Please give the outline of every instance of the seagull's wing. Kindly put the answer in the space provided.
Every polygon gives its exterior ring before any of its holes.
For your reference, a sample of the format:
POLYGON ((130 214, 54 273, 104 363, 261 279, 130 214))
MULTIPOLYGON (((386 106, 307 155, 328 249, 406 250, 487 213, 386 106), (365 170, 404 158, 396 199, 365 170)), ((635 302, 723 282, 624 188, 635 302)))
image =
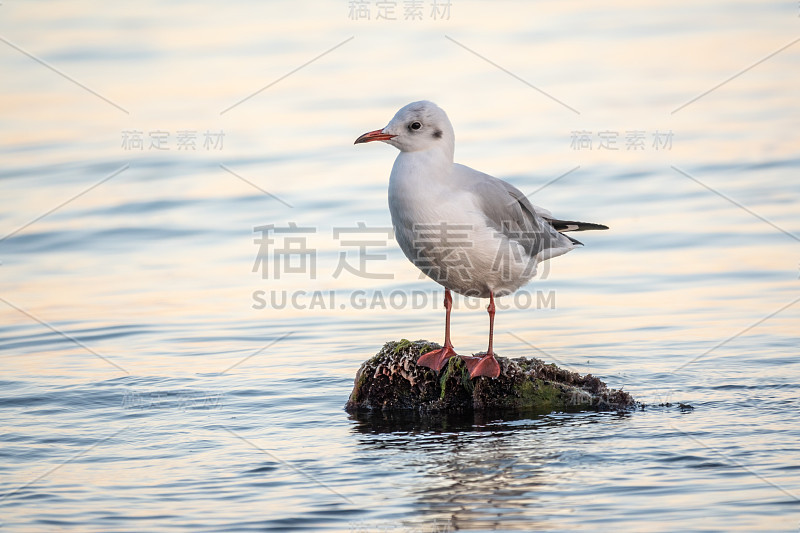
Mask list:
MULTIPOLYGON (((556 219, 554 217, 542 215, 544 219, 554 227, 558 232, 582 231, 593 230, 605 230, 609 229, 607 226, 600 224, 577 221, 568 221, 556 219)), ((539 212, 537 207, 537 213, 539 212)))
MULTIPOLYGON (((556 219, 550 212, 534 206, 537 213, 539 213, 545 221, 553 227, 558 232, 563 233, 573 231, 600 230, 605 230, 609 229, 607 226, 599 224, 576 221, 568 221, 556 219)), ((573 244, 579 245, 583 245, 583 243, 572 237, 566 236, 573 244)))
POLYGON ((534 257, 547 250, 564 249, 572 248, 573 244, 569 238, 560 234, 553 225, 540 215, 524 194, 511 184, 457 163, 457 177, 476 198, 476 204, 491 227, 511 240, 517 242, 529 256, 534 257))

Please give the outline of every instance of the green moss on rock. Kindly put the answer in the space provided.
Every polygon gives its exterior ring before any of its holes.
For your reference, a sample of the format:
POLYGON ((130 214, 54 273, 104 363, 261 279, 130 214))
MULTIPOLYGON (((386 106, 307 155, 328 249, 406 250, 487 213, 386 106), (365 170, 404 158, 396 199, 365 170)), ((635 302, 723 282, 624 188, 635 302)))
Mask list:
POLYGON ((555 411, 600 410, 623 410, 635 407, 635 401, 625 391, 608 389, 602 381, 591 375, 582 376, 534 358, 499 359, 501 375, 494 379, 483 377, 470 380, 465 363, 458 358, 452 358, 440 373, 415 365, 420 355, 440 346, 423 340, 413 341, 403 339, 386 343, 376 355, 362 364, 356 375, 354 387, 346 406, 349 412, 380 410, 384 411, 457 412, 489 410, 521 410, 542 413, 555 411))

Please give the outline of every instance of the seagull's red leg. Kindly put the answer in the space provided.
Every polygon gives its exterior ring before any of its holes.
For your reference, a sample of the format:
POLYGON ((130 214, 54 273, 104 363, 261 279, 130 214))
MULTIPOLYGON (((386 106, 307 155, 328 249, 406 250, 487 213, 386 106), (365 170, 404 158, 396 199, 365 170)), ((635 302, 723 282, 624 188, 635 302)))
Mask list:
POLYGON ((500 375, 500 367, 495 357, 493 350, 493 330, 495 311, 495 306, 493 292, 490 291, 490 302, 487 308, 490 320, 489 329, 489 341, 487 353, 480 357, 460 356, 464 360, 470 373, 470 377, 473 378, 481 376, 485 376, 495 378, 500 375))
POLYGON ((457 355, 450 340, 450 319, 452 304, 452 297, 449 289, 445 289, 444 306, 446 311, 445 332, 445 340, 442 348, 425 353, 418 360, 416 364, 430 368, 438 372, 443 368, 449 359, 457 355))

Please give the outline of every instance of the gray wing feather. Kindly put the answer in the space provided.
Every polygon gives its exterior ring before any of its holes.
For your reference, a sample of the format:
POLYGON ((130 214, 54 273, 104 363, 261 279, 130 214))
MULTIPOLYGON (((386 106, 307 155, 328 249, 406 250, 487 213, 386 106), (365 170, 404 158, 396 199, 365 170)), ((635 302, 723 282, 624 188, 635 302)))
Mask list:
POLYGON ((510 239, 520 244, 531 258, 546 249, 571 247, 570 239, 562 235, 546 220, 538 215, 534 207, 523 193, 511 184, 461 165, 465 171, 464 175, 470 178, 469 188, 479 199, 479 204, 485 217, 492 227, 510 239))

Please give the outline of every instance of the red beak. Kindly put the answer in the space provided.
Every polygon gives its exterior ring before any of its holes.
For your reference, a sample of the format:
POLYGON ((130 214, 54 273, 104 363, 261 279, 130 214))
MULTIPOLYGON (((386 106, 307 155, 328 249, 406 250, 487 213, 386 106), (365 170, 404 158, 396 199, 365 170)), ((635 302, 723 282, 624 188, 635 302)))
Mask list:
POLYGON ((359 137, 355 140, 354 144, 364 143, 374 141, 383 141, 392 139, 396 135, 386 134, 381 131, 383 130, 376 130, 364 134, 359 137))

